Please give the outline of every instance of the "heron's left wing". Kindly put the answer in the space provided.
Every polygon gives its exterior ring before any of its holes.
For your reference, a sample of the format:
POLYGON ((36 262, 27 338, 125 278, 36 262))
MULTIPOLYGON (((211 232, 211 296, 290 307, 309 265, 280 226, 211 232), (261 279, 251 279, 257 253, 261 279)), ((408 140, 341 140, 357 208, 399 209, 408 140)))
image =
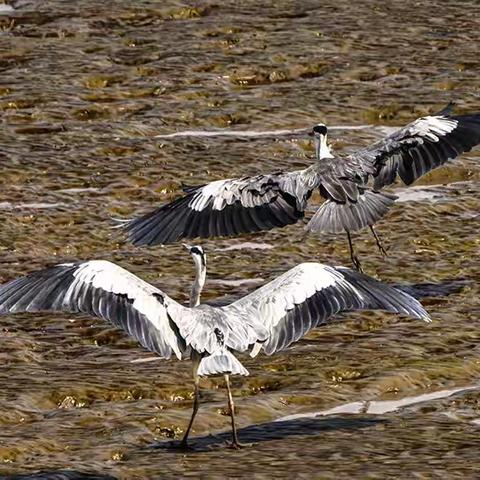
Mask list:
POLYGON ((393 183, 398 175, 406 185, 410 185, 421 176, 463 153, 467 152, 480 143, 480 114, 462 115, 458 116, 450 115, 448 109, 437 114, 420 118, 374 144, 356 152, 346 158, 347 162, 352 161, 368 164, 375 169, 374 189, 378 190, 393 183))
POLYGON ((26 275, 0 286, 0 314, 46 311, 59 311, 89 314, 109 321, 127 332, 146 348, 156 353, 163 358, 170 358, 173 352, 180 360, 186 348, 184 340, 178 334, 178 327, 175 321, 180 323, 182 318, 191 311, 173 300, 160 290, 144 281, 116 264, 101 260, 94 260, 85 262, 62 264, 26 275))
POLYGON ((149 213, 124 223, 121 227, 127 234, 128 239, 136 245, 145 245, 168 244, 187 238, 207 238, 223 236, 233 236, 245 233, 262 231, 295 223, 304 216, 307 201, 315 185, 315 178, 308 175, 307 169, 303 171, 279 173, 234 179, 219 180, 203 185, 186 189, 185 194, 172 202, 161 206, 149 213))
POLYGON ((267 340, 263 343, 263 349, 268 355, 281 350, 298 340, 312 329, 327 322, 330 317, 344 311, 376 309, 403 314, 429 321, 429 316, 419 302, 409 295, 359 272, 343 267, 332 267, 316 263, 302 263, 252 293, 224 308, 241 314, 264 325, 269 333, 267 340))

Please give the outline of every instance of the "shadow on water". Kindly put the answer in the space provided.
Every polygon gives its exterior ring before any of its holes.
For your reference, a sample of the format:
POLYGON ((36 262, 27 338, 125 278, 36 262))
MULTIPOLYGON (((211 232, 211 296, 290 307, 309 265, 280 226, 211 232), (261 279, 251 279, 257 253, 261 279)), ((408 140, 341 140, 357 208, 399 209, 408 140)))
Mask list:
POLYGON ((90 473, 68 470, 58 470, 54 471, 45 471, 33 473, 13 475, 13 476, 0 477, 0 480, 117 480, 116 477, 97 473, 90 473))
MULTIPOLYGON (((334 417, 332 418, 308 418, 292 420, 276 421, 248 426, 238 430, 239 439, 241 443, 251 443, 256 444, 273 440, 278 440, 293 437, 297 437, 316 436, 322 432, 337 430, 355 430, 368 428, 388 421, 385 419, 355 417, 357 418, 334 417)), ((190 451, 195 453, 214 450, 225 447, 231 440, 231 432, 228 431, 213 435, 211 434, 199 437, 192 437, 190 443, 191 449, 190 451)), ((161 449, 171 453, 179 453, 178 447, 180 441, 166 441, 150 445, 147 449, 161 449)))
POLYGON ((418 299, 429 297, 434 298, 447 296, 461 292, 464 288, 474 283, 474 279, 462 278, 455 279, 449 279, 434 283, 427 282, 425 283, 410 284, 406 283, 399 284, 395 284, 394 287, 418 299))

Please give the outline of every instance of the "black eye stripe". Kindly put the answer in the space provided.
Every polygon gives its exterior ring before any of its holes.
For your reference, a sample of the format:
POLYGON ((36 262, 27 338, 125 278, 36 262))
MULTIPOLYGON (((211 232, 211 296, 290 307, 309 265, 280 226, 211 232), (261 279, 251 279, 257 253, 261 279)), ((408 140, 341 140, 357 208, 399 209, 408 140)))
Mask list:
POLYGON ((313 127, 312 131, 315 133, 317 133, 325 135, 327 134, 327 130, 326 126, 322 125, 318 125, 314 127, 313 127))
POLYGON ((203 256, 204 255, 203 250, 202 252, 199 248, 195 247, 193 247, 190 249, 190 253, 199 255, 203 256))

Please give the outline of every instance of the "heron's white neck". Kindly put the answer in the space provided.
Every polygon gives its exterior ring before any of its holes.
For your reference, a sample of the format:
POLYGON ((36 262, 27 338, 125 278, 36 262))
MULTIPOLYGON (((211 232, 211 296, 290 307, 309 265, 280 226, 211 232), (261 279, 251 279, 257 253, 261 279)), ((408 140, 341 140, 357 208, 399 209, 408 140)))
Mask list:
POLYGON ((316 156, 317 160, 319 160, 327 158, 333 158, 333 156, 327 143, 327 135, 319 134, 321 135, 315 135, 315 146, 316 156))
POLYGON ((198 255, 193 255, 196 273, 195 279, 191 289, 189 305, 194 308, 200 304, 200 299, 201 293, 205 284, 206 278, 206 268, 205 257, 202 258, 198 255))

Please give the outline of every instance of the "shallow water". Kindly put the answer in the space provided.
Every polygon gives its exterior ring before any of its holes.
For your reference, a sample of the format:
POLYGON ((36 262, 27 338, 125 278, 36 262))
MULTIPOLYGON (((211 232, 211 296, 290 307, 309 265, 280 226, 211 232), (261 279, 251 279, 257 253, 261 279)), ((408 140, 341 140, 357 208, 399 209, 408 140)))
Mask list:
MULTIPOLYGON (((0 282, 31 270, 71 259, 107 258, 163 288, 172 297, 185 302, 194 272, 190 261, 181 245, 147 249, 130 247, 112 227, 114 218, 124 218, 175 197, 182 183, 194 184, 230 176, 303 167, 312 161, 311 142, 297 133, 320 121, 343 128, 331 130, 333 148, 345 152, 363 145, 422 114, 435 111, 454 99, 459 112, 478 111, 480 6, 475 2, 450 1, 433 11, 430 2, 312 2, 197 2, 193 8, 179 2, 75 2, 21 0, 10 3, 16 11, 0 15, 0 160, 3 168, 0 178, 0 282), (272 134, 227 136, 169 134, 222 129, 232 132, 287 132, 272 139, 272 134)), ((383 261, 367 231, 355 237, 366 271, 393 282, 418 283, 462 279, 471 280, 459 293, 425 301, 433 319, 432 325, 381 314, 350 315, 343 321, 314 332, 291 349, 274 357, 242 358, 252 376, 233 380, 241 439, 259 445, 236 453, 224 447, 229 435, 224 380, 215 378, 202 381, 202 406, 194 426, 195 451, 185 455, 160 447, 180 436, 189 419, 193 391, 189 362, 131 362, 152 355, 100 321, 62 315, 25 315, 2 318, 3 346, 0 352, 0 476, 54 469, 104 473, 123 479, 195 477, 402 478, 473 478, 478 469, 479 390, 459 391, 455 395, 376 415, 311 417, 273 422, 285 416, 323 411, 354 402, 398 400, 477 384, 480 371, 479 330, 479 270, 480 152, 476 150, 421 179, 415 189, 392 188, 402 199, 378 228, 389 248, 389 260, 383 261)), ((347 243, 341 236, 306 237, 300 224, 277 230, 230 240, 204 241, 210 270, 204 300, 235 298, 300 262, 313 259, 348 265, 347 243)))

